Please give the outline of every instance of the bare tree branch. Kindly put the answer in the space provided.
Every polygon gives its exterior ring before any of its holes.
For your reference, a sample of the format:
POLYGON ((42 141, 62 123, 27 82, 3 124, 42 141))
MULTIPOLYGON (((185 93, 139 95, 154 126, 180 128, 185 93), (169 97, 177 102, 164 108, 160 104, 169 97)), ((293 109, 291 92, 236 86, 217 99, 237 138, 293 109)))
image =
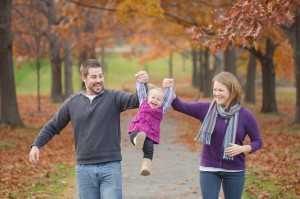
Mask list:
POLYGON ((109 8, 101 7, 88 4, 85 4, 80 1, 70 0, 65 0, 69 2, 80 6, 89 8, 94 9, 106 11, 112 12, 116 12, 117 10, 118 9, 109 8))

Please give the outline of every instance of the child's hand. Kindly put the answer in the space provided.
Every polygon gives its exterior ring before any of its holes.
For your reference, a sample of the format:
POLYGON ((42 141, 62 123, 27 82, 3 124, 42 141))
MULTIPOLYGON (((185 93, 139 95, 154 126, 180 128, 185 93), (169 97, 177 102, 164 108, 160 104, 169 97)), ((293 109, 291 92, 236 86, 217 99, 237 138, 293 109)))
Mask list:
POLYGON ((173 87, 174 85, 174 79, 170 79, 166 78, 163 80, 163 88, 173 87))
POLYGON ((148 75, 146 71, 139 71, 139 72, 135 74, 136 80, 141 83, 146 83, 148 80, 148 75))

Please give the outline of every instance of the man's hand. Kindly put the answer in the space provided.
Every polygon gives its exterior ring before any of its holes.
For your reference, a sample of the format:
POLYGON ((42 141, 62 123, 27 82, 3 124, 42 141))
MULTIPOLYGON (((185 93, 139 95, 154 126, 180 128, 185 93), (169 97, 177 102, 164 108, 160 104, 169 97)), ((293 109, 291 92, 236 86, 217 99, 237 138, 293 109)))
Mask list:
POLYGON ((29 160, 32 164, 36 165, 38 163, 39 159, 39 148, 36 146, 32 146, 31 150, 29 154, 29 160))
POLYGON ((146 83, 148 80, 148 75, 146 71, 139 71, 139 72, 135 74, 135 76, 138 82, 139 81, 141 83, 146 83))

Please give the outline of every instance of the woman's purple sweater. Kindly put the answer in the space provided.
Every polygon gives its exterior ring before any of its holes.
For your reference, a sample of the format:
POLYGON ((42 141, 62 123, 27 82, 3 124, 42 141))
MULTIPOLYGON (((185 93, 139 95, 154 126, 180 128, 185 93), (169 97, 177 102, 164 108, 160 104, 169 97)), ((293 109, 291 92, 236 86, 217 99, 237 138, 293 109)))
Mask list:
MULTIPOLYGON (((223 145, 223 141, 226 131, 227 124, 224 118, 223 118, 218 115, 216 122, 215 128, 212 134, 211 141, 210 145, 202 143, 202 149, 200 157, 200 165, 206 167, 212 167, 225 169, 230 170, 243 170, 246 168, 245 161, 245 155, 244 153, 234 156, 234 159, 232 160, 223 159, 224 148, 223 145)), ((235 144, 242 145, 247 134, 250 139, 250 145, 252 149, 250 153, 252 153, 258 150, 262 147, 262 140, 258 126, 257 122, 254 116, 249 110, 242 106, 239 113, 239 118, 236 136, 235 144)), ((172 105, 173 109, 177 111, 193 117, 197 119, 202 123, 208 111, 210 103, 208 102, 195 102, 187 103, 183 102, 177 97, 173 100, 172 105)), ((197 134, 198 130, 195 130, 195 135, 197 134)))

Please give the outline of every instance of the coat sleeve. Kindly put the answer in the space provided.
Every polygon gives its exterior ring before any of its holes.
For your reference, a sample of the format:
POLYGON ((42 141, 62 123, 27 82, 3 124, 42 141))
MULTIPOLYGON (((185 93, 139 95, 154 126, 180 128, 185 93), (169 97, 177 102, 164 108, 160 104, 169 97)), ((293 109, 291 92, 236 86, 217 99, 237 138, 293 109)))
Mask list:
POLYGON ((262 147, 262 140, 260 132, 258 125, 258 124, 254 115, 249 111, 248 112, 248 116, 246 126, 246 132, 250 139, 250 143, 251 149, 252 149, 250 153, 253 153, 258 150, 262 147))
POLYGON ((70 97, 69 99, 65 101, 59 109, 52 118, 52 119, 47 122, 43 127, 36 138, 32 146, 36 146, 39 148, 43 146, 49 142, 54 136, 60 134, 61 130, 65 128, 65 126, 69 123, 70 119, 69 110, 68 112, 69 107, 70 97))
POLYGON ((173 99, 173 95, 174 91, 173 93, 174 88, 172 87, 168 87, 164 89, 165 97, 162 107, 163 111, 163 115, 165 114, 170 107, 172 103, 173 99))
POLYGON ((138 93, 139 102, 139 106, 141 106, 141 105, 147 98, 147 88, 145 83, 140 83, 137 81, 136 80, 137 95, 138 93))
POLYGON ((192 102, 186 103, 188 102, 183 102, 178 98, 180 97, 177 97, 173 100, 172 105, 173 109, 178 112, 180 112, 187 115, 198 119, 202 122, 204 119, 209 107, 209 103, 205 102, 192 102))
POLYGON ((116 105, 120 112, 122 112, 126 110, 131 109, 138 108, 139 106, 139 102, 137 90, 134 94, 121 91, 115 91, 115 99, 116 105))

